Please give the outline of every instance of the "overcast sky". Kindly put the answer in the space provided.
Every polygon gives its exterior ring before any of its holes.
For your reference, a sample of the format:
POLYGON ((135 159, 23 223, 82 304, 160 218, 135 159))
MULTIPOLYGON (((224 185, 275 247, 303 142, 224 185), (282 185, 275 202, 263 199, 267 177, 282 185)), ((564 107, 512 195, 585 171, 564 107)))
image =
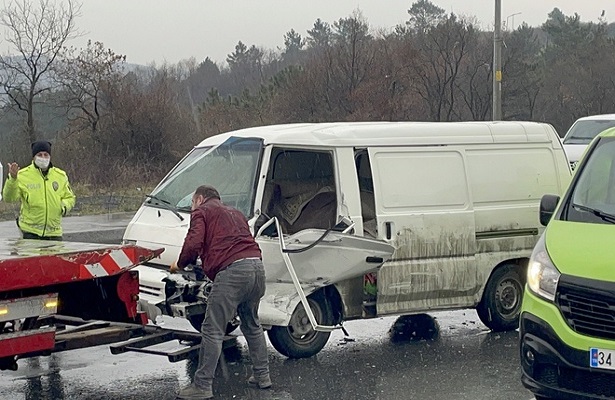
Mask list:
MULTIPOLYGON (((81 48, 88 39, 102 42, 117 53, 127 55, 127 62, 142 64, 167 62, 172 63, 193 57, 200 61, 208 56, 218 62, 223 62, 239 40, 248 45, 254 44, 269 49, 283 48, 283 35, 293 28, 304 37, 317 18, 330 23, 349 16, 358 8, 373 28, 390 29, 408 19, 407 11, 414 1, 387 0, 148 0, 83 0, 82 15, 77 21, 78 27, 87 34, 71 43, 81 48)), ((603 9, 607 22, 615 21, 615 0, 502 0, 502 19, 515 27, 524 21, 534 26, 541 25, 554 7, 559 7, 567 16, 577 11, 584 21, 597 21, 603 9)), ((434 4, 460 15, 476 16, 485 30, 493 25, 495 0, 431 0, 434 4)))

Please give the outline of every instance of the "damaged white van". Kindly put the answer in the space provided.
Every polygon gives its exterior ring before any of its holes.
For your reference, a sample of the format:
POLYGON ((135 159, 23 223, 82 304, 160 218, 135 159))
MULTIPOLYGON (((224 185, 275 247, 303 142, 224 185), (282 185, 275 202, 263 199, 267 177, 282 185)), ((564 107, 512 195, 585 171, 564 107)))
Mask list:
POLYGON ((168 275, 167 266, 178 257, 189 224, 191 197, 196 187, 205 183, 217 188, 224 202, 241 210, 246 216, 262 250, 268 285, 258 314, 275 349, 292 358, 309 357, 321 351, 332 331, 348 320, 378 316, 475 307, 483 323, 497 331, 517 328, 527 261, 543 229, 536 216, 542 194, 563 192, 572 175, 558 135, 549 124, 522 122, 471 122, 455 123, 373 122, 349 123, 295 124, 250 128, 213 136, 198 144, 154 189, 126 229, 123 241, 147 247, 167 248, 158 262, 140 266, 141 304, 153 321, 159 313, 188 318, 197 329, 202 321, 210 284, 190 276, 168 275))

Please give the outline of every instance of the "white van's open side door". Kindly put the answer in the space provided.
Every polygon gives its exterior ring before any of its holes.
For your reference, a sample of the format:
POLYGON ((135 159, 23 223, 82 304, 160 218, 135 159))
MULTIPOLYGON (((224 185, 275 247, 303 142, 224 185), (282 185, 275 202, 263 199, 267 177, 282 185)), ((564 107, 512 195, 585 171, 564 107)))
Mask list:
POLYGON ((377 314, 386 314, 429 309, 435 307, 455 307, 472 304, 474 295, 479 289, 475 259, 476 246, 474 216, 466 176, 463 152, 450 147, 382 148, 369 149, 374 191, 378 236, 396 247, 392 261, 385 264, 378 273, 377 314))
MULTIPOLYGON (((291 315, 299 302, 303 303, 305 310, 309 310, 306 296, 320 288, 351 278, 358 277, 370 271, 374 271, 390 258, 394 250, 392 246, 382 241, 357 236, 333 230, 307 229, 288 236, 280 237, 272 237, 260 235, 267 226, 276 222, 275 218, 261 228, 257 234, 256 239, 262 251, 267 281, 267 291, 261 302, 259 313, 262 323, 266 325, 287 325, 291 315)), ((309 311, 308 316, 314 329, 324 331, 330 330, 333 328, 320 326, 309 311)))

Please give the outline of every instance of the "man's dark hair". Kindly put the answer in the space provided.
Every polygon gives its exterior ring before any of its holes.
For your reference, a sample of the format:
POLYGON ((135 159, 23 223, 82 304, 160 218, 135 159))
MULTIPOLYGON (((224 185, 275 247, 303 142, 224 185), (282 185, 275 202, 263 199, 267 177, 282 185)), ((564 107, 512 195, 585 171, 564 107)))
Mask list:
POLYGON ((195 192, 195 195, 200 195, 206 198, 216 198, 220 200, 220 196, 218 191, 212 186, 206 185, 202 185, 197 188, 195 192))

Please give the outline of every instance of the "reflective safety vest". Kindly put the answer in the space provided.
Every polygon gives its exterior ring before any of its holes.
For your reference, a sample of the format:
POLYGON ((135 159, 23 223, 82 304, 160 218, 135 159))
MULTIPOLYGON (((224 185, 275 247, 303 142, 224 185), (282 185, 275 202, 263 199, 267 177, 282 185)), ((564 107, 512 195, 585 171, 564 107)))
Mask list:
POLYGON ((28 166, 19 170, 15 179, 9 176, 3 188, 3 200, 7 202, 14 202, 21 201, 20 209, 19 226, 22 231, 46 237, 53 237, 62 236, 61 218, 74 207, 76 198, 70 186, 66 172, 56 167, 50 166, 45 176, 33 163, 28 166))

